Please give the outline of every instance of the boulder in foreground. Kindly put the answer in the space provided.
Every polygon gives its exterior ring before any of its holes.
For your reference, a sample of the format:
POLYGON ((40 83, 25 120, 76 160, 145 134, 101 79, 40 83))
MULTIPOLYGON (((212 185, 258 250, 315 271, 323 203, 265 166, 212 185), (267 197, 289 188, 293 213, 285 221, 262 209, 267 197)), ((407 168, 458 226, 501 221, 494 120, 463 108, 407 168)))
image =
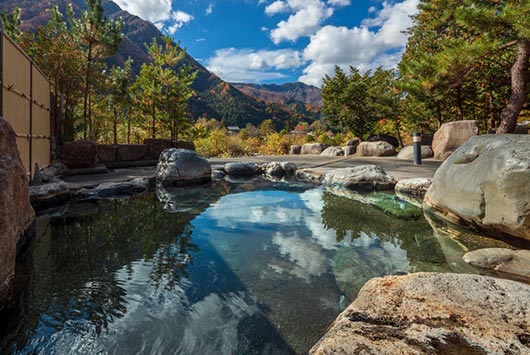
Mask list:
POLYGON ((387 156, 391 156, 396 155, 396 150, 394 146, 387 142, 381 141, 374 142, 364 142, 360 143, 355 153, 359 156, 374 156, 378 157, 387 156))
POLYGON ((427 273, 419 273, 403 276, 396 276, 372 279, 365 284, 359 293, 357 299, 337 318, 328 332, 310 351, 311 354, 354 354, 358 353, 375 354, 405 354, 460 353, 465 354, 506 353, 519 354, 528 353, 530 340, 530 286, 522 283, 476 275, 427 273))
POLYGON ((201 183, 211 181, 211 174, 212 172, 210 163, 205 159, 199 156, 195 151, 184 149, 171 148, 162 152, 157 166, 156 181, 163 186, 183 186, 201 183))
POLYGON ((470 139, 450 156, 435 173, 432 184, 425 197, 424 208, 453 223, 471 227, 493 235, 504 234, 530 240, 530 135, 482 135, 470 139))
POLYGON ((29 231, 35 220, 35 214, 30 202, 28 181, 26 175, 26 170, 23 165, 16 145, 15 134, 11 126, 7 121, 0 117, 0 306, 11 297, 11 288, 15 270, 15 263, 17 252, 26 239, 29 231))

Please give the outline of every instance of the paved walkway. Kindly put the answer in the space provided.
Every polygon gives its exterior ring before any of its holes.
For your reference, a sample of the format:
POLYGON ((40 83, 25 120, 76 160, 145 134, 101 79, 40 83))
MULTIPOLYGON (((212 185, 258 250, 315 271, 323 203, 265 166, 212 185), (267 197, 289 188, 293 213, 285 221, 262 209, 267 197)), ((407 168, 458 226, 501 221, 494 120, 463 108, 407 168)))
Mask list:
MULTIPOLYGON (((431 178, 442 162, 431 159, 423 160, 423 165, 415 165, 410 161, 399 160, 395 157, 359 157, 355 156, 345 157, 331 157, 316 155, 284 155, 282 156, 265 156, 230 158, 215 158, 209 159, 213 169, 220 168, 226 163, 235 162, 253 162, 260 163, 276 161, 281 162, 292 162, 296 164, 299 169, 311 169, 324 172, 332 169, 357 166, 359 165, 374 164, 380 166, 389 174, 398 180, 409 178, 422 177, 431 178)), ((63 179, 69 184, 70 188, 77 189, 84 187, 92 187, 104 182, 114 182, 127 181, 136 178, 151 178, 155 176, 156 167, 145 167, 114 169, 109 169, 108 173, 100 174, 68 176, 63 179)))

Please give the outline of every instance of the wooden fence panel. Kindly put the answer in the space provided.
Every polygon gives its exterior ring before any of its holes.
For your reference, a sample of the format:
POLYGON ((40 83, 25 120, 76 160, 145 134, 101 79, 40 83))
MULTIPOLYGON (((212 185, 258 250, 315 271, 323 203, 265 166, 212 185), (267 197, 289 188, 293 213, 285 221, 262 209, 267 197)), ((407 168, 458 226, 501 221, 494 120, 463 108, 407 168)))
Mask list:
POLYGON ((50 87, 49 82, 28 56, 3 33, 1 33, 0 52, 1 71, 0 76, 1 87, 0 100, 0 115, 10 122, 17 136, 16 140, 22 162, 30 175, 36 161, 41 168, 49 165, 51 160, 50 129, 50 87))

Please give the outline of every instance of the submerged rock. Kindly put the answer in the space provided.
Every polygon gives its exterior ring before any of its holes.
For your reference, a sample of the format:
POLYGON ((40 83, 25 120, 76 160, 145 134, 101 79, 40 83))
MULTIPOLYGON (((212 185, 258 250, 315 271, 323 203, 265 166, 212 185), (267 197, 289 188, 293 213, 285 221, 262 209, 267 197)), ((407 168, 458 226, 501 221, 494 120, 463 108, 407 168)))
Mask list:
POLYGON ((352 354, 358 353, 387 354, 405 353, 410 354, 441 353, 527 353, 530 324, 530 286, 522 283, 476 275, 428 273, 419 273, 403 276, 395 276, 372 279, 365 284, 359 293, 357 298, 335 321, 325 336, 310 350, 310 354, 329 354, 333 353, 352 354))
POLYGON ((530 240, 530 135, 482 135, 470 139, 450 156, 440 167, 436 172, 432 184, 425 197, 424 204, 425 208, 456 224, 466 225, 493 235, 503 233, 512 236, 530 240))
POLYGON ((402 200, 397 196, 393 194, 380 192, 364 193, 358 193, 349 190, 338 188, 326 187, 326 190, 338 196, 346 197, 362 203, 369 204, 381 210, 386 214, 392 217, 400 219, 413 219, 415 220, 421 218, 423 215, 422 209, 408 202, 402 200))
POLYGON ((379 191, 392 190, 397 182, 380 167, 375 165, 364 165, 351 168, 343 168, 332 170, 326 173, 322 182, 323 185, 331 187, 345 188, 350 190, 367 192, 372 191, 379 191))
POLYGON ((301 169, 297 170, 295 175, 297 180, 305 182, 315 183, 316 184, 320 184, 324 178, 324 174, 325 175, 322 171, 318 171, 309 169, 301 169))
POLYGON ((122 196, 134 195, 146 192, 149 188, 150 184, 148 179, 144 178, 137 178, 132 180, 124 182, 111 182, 103 183, 91 189, 81 189, 75 192, 74 197, 79 199, 96 198, 102 198, 100 199, 122 196))
POLYGON ((472 265, 522 277, 527 280, 530 280, 530 250, 514 250, 502 248, 489 248, 485 249, 481 249, 466 253, 463 258, 464 261, 472 265))
POLYGON ((212 171, 210 163, 204 158, 199 156, 195 151, 184 149, 171 148, 162 152, 157 166, 156 181, 163 186, 183 186, 196 184, 211 181, 211 175, 212 171))

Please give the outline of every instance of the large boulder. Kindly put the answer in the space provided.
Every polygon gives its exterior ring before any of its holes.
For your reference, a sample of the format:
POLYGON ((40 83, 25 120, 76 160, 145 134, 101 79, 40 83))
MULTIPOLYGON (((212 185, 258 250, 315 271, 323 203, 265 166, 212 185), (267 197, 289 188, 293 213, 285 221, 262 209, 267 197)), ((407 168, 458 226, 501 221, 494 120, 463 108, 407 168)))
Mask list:
POLYGON ((303 155, 318 155, 322 153, 328 146, 328 145, 321 143, 307 143, 302 146, 301 153, 303 155))
POLYGON ((440 160, 444 160, 471 137, 478 135, 478 127, 475 120, 466 120, 462 121, 457 121, 444 123, 434 135, 432 143, 432 149, 434 153, 434 158, 440 160))
POLYGON ((355 148, 361 143, 361 139, 359 138, 355 137, 351 139, 350 139, 346 142, 346 146, 355 147, 355 148))
POLYGON ((460 225, 467 225, 493 235, 499 233, 530 240, 530 135, 484 135, 472 138, 454 152, 440 167, 436 172, 432 184, 425 197, 424 207, 443 218, 460 225))
POLYGON ((212 171, 210 163, 204 158, 199 156, 195 151, 184 149, 171 148, 164 151, 161 155, 157 166, 156 177, 156 181, 163 186, 182 186, 211 181, 211 175, 212 171))
POLYGON ((396 154, 396 150, 394 146, 389 143, 382 141, 376 142, 361 142, 357 148, 356 153, 359 156, 375 156, 379 157, 384 156, 392 156, 396 154))
POLYGON ((395 276, 372 279, 365 284, 359 293, 357 298, 335 321, 325 336, 310 350, 310 354, 446 354, 454 353, 469 354, 521 354, 529 352, 530 308, 530 286, 522 283, 476 275, 460 274, 419 273, 403 276, 395 276))
POLYGON ((342 168, 332 170, 326 173, 322 181, 322 185, 334 188, 343 188, 361 192, 378 191, 392 190, 396 183, 395 179, 386 173, 381 167, 374 165, 363 165, 350 168, 342 168))
POLYGON ((96 165, 97 151, 97 145, 94 141, 86 140, 80 140, 82 141, 69 142, 65 142, 62 147, 62 155, 61 159, 66 166, 70 169, 76 169, 91 168, 96 165))
POLYGON ((343 156, 345 155, 344 151, 342 147, 329 147, 325 149, 320 155, 325 156, 330 156, 334 157, 343 156))
POLYGON ((397 138, 390 135, 384 134, 371 134, 367 139, 368 142, 377 142, 381 141, 386 142, 390 144, 394 147, 397 148, 399 145, 399 141, 397 138))
MULTIPOLYGON (((412 146, 405 146, 405 147, 401 149, 397 156, 398 159, 405 160, 414 160, 414 147, 412 146)), ((426 145, 422 145, 421 148, 421 158, 425 159, 427 158, 431 158, 435 155, 434 154, 431 147, 426 145)))
POLYGON ((26 171, 21 161, 17 148, 14 131, 8 122, 0 117, 0 311, 4 302, 8 301, 11 296, 11 288, 15 270, 15 261, 17 253, 28 236, 35 219, 35 213, 30 204, 28 180, 26 176, 26 171))
POLYGON ((469 264, 483 268, 490 269, 503 273, 513 275, 525 279, 527 282, 530 281, 530 250, 515 250, 504 248, 486 248, 472 251, 467 253, 463 256, 463 260, 469 264))
POLYGON ((344 151, 344 156, 350 156, 355 154, 357 149, 357 147, 355 146, 351 146, 345 145, 347 146, 342 147, 343 153, 344 151))

